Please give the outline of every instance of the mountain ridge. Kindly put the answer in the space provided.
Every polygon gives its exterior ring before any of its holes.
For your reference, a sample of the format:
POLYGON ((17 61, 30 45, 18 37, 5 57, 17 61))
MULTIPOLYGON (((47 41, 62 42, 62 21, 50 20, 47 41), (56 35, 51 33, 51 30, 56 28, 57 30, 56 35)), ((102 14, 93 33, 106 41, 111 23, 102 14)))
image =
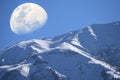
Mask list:
POLYGON ((120 22, 112 22, 114 23, 102 24, 96 24, 90 25, 87 27, 81 30, 73 31, 53 38, 35 39, 30 40, 26 41, 23 41, 12 46, 4 50, 0 56, 0 72, 4 72, 3 76, 0 76, 0 80, 11 80, 11 76, 14 76, 15 73, 17 73, 16 78, 15 80, 37 80, 41 79, 48 80, 88 80, 119 80, 120 78, 120 74, 119 69, 120 61, 119 57, 120 57, 119 51, 120 53, 120 41, 119 43, 120 38, 119 36, 115 36, 120 33, 120 22), (93 77, 95 73, 97 77, 93 77), (50 75, 46 76, 48 72, 50 75), (19 77, 22 75, 23 79, 19 77), (35 79, 35 77, 37 77, 40 79, 35 79), (64 75, 62 76, 59 75, 64 75))

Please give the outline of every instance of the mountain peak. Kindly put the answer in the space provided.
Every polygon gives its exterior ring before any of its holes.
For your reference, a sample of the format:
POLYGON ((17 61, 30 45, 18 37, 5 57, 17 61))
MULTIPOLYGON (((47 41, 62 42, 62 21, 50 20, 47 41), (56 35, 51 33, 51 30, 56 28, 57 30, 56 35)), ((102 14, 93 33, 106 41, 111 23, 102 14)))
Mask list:
POLYGON ((120 38, 118 35, 120 32, 120 22, 113 22, 115 23, 100 24, 96 24, 90 25, 81 30, 74 31, 58 36, 52 38, 38 39, 34 39, 20 42, 4 50, 0 56, 0 73, 4 71, 4 74, 0 76, 0 79, 3 80, 7 78, 8 79, 13 80, 13 77, 15 73, 16 75, 15 76, 21 80, 31 80, 36 77, 40 79, 49 80, 111 80, 116 78, 120 78, 120 71, 119 73, 120 67, 119 69, 120 63, 120 53, 119 55, 120 49, 120 38), (97 77, 94 76, 96 75, 97 77))

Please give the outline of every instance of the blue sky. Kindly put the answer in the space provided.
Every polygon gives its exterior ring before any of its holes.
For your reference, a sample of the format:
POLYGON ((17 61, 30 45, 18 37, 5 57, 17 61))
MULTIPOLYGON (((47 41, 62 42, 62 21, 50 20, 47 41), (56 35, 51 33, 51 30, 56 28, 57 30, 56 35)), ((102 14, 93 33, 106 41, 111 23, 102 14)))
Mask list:
POLYGON ((41 38, 50 37, 56 36, 61 34, 66 33, 70 31, 79 30, 87 26, 87 25, 94 24, 107 23, 111 22, 120 21, 120 0, 0 0, 0 50, 1 50, 16 43, 21 41, 26 40, 37 38, 41 38), (11 15, 13 10, 19 5, 27 2, 31 2, 36 3, 43 7, 46 11, 48 15, 48 19, 45 25, 40 29, 32 33, 23 35, 18 35, 12 32, 10 28, 10 23, 9 25, 11 15))

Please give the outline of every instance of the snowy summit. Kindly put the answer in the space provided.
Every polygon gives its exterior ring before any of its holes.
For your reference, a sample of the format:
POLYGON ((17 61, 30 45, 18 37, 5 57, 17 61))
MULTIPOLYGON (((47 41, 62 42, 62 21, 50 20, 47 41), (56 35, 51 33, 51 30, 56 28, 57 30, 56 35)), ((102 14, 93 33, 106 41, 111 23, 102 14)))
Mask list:
POLYGON ((120 22, 113 22, 115 23, 100 24, 96 24, 90 25, 81 30, 75 31, 58 36, 52 38, 38 39, 34 39, 20 42, 0 52, 0 80, 120 80, 120 51, 120 35, 119 37, 120 31, 120 22))

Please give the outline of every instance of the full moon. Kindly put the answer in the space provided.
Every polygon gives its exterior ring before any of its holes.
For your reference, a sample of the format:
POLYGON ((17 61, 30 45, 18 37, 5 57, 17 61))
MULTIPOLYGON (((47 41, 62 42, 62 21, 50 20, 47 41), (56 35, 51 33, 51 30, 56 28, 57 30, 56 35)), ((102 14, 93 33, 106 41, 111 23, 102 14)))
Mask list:
POLYGON ((33 3, 25 3, 23 4, 22 4, 17 7, 16 7, 11 16, 10 21, 10 26, 12 31, 17 34, 24 34, 32 32, 39 29, 40 28, 46 23, 47 19, 47 17, 48 17, 46 12, 42 7, 37 4, 33 3))

